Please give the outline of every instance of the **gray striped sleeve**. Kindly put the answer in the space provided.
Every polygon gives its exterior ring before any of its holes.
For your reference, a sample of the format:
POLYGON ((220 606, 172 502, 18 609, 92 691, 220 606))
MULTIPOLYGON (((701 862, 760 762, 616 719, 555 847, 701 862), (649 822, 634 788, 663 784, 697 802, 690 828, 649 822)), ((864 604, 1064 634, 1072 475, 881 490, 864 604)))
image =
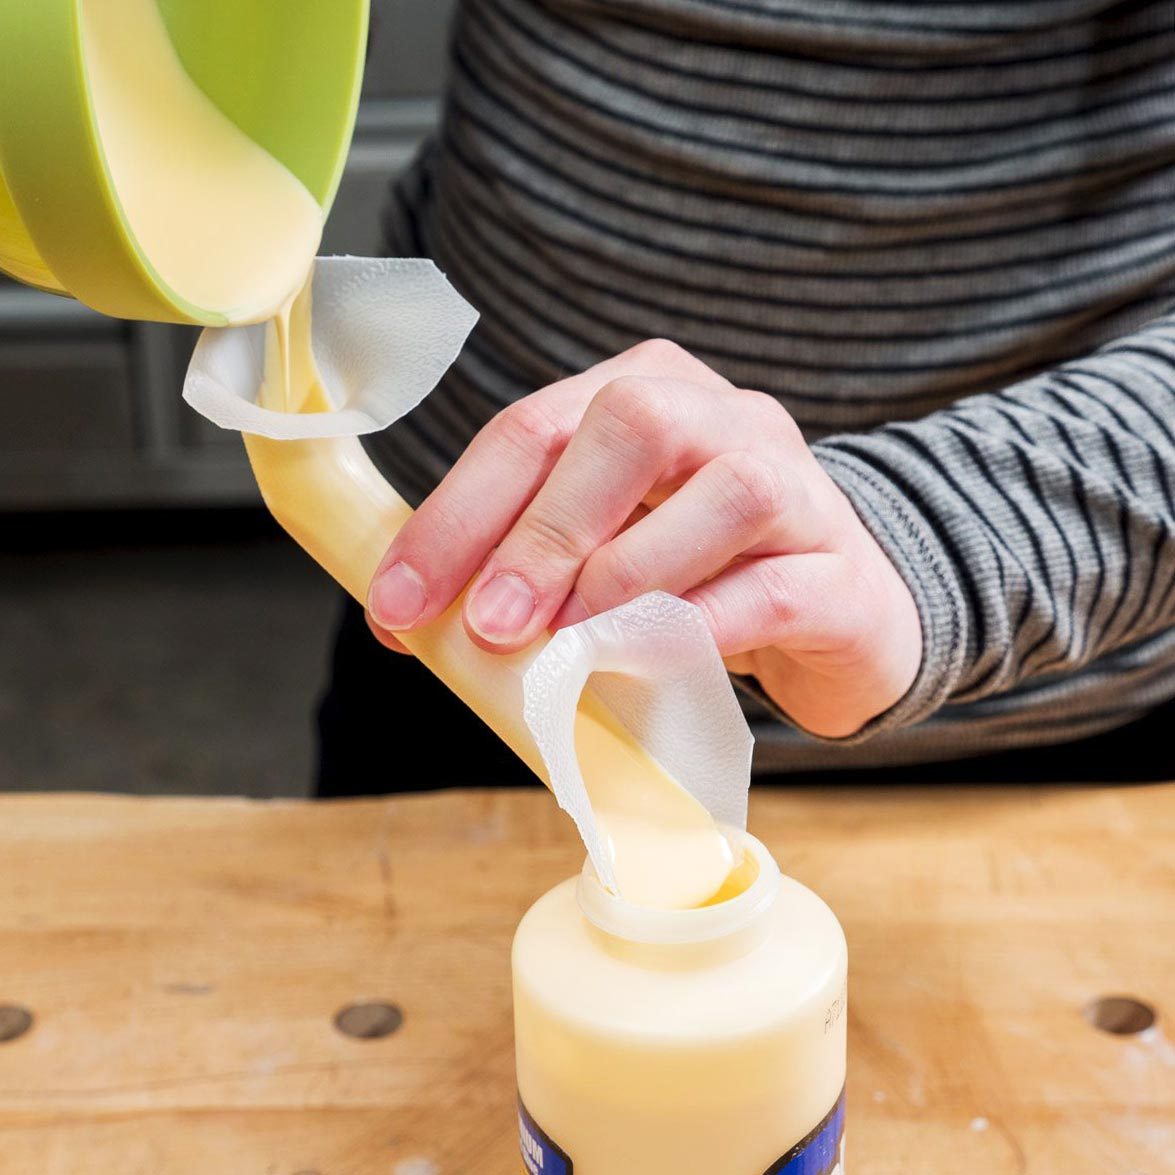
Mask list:
POLYGON ((896 423, 865 434, 833 436, 815 446, 816 453, 907 581, 917 601, 924 630, 924 668, 903 701, 857 735, 855 740, 922 720, 947 702, 975 701, 1028 682, 1070 672, 1142 640, 1175 623, 1175 317, 1167 317, 1095 353, 997 393, 974 396, 916 422, 896 423))
POLYGON ((926 657, 910 694, 853 740, 819 741, 750 705, 760 771, 923 762, 1080 738, 1126 723, 1175 694, 1170 483, 1175 483, 1173 322, 1175 299, 1175 34, 1171 0, 980 0, 950 5, 883 0, 480 0, 457 5, 446 112, 429 156, 397 186, 388 224, 393 252, 430 255, 482 315, 460 358, 425 404, 370 445, 414 500, 427 493, 486 420, 519 397, 650 337, 668 336, 737 385, 772 394, 786 407, 910 585, 925 628, 926 657))

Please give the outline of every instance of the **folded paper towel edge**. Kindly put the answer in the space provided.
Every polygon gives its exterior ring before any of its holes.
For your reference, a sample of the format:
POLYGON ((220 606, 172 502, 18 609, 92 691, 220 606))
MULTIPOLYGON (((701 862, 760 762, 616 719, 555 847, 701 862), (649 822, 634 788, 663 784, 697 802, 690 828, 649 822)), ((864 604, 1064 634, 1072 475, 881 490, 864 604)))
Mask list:
POLYGON ((399 380, 394 387, 373 383, 342 404, 329 376, 333 366, 321 358, 321 343, 313 342, 326 388, 337 406, 335 411, 299 414, 264 409, 256 403, 264 350, 264 324, 204 329, 197 344, 184 381, 183 399, 197 412, 221 428, 283 440, 314 439, 365 435, 381 431, 413 409, 431 393, 459 354, 478 317, 477 311, 457 292, 431 260, 419 258, 362 258, 346 256, 316 258, 314 269, 315 298, 324 279, 349 295, 359 290, 386 294, 387 317, 379 321, 379 346, 410 356, 420 341, 405 334, 424 307, 429 313, 428 354, 416 358, 409 378, 399 380))
POLYGON ((603 885, 615 889, 615 874, 601 841, 575 748, 575 720, 579 699, 593 674, 605 674, 591 682, 594 693, 674 779, 704 805, 718 823, 745 829, 754 740, 702 610, 669 593, 654 592, 555 633, 523 677, 523 716, 543 760, 558 804, 573 818, 603 885))

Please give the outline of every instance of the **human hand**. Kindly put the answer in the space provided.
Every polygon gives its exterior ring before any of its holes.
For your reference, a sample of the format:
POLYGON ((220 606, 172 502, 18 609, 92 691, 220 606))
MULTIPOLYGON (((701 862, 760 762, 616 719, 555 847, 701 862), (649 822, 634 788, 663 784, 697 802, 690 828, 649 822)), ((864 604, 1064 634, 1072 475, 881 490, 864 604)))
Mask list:
POLYGON ((912 685, 922 659, 922 634, 917 610, 907 585, 812 453, 788 412, 766 394, 739 389, 675 344, 654 339, 528 396, 503 410, 480 432, 440 485, 396 536, 371 584, 368 621, 385 645, 403 649, 393 634, 429 623, 451 604, 476 574, 463 603, 463 617, 470 639, 486 650, 508 653, 529 645, 546 629, 565 626, 659 588, 699 605, 730 670, 753 676, 799 726, 824 737, 848 736, 898 701, 912 685))

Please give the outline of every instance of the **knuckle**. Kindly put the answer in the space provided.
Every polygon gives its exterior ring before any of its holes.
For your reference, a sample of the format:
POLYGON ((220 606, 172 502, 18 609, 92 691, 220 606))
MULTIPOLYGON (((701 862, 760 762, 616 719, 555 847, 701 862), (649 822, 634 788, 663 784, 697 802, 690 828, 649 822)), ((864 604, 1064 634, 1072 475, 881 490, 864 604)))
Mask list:
POLYGON ((662 378, 674 377, 705 385, 721 384, 727 388, 731 387, 729 381, 704 361, 671 339, 658 337, 643 341, 626 352, 626 357, 632 360, 644 374, 662 378))
POLYGON ((533 456, 536 451, 543 456, 559 451, 565 446, 570 435, 570 427, 556 412, 539 397, 528 396, 505 408, 495 416, 487 427, 495 431, 499 437, 525 450, 528 456, 533 456))
POLYGON ((656 337, 641 341, 628 350, 627 354, 633 358, 654 368, 679 368, 684 365, 698 362, 691 354, 678 344, 666 338, 656 337))
POLYGON ((669 433, 672 422, 672 412, 669 400, 661 388, 647 380, 637 377, 621 377, 606 384, 597 394, 592 404, 593 416, 609 430, 643 446, 659 441, 669 433))
POLYGON ((765 392, 750 390, 745 392, 756 411, 760 414, 767 425, 782 433, 786 438, 802 442, 802 432, 791 414, 775 396, 765 392))
POLYGON ((783 476, 774 465, 758 455, 747 452, 727 453, 716 459, 720 464, 724 497, 724 503, 736 522, 752 526, 760 525, 773 519, 783 510, 785 503, 785 485, 783 476))
POLYGON ((791 576, 785 571, 781 563, 775 560, 765 560, 760 568, 759 580, 761 589, 760 605, 763 613, 763 621, 769 631, 784 631, 794 623, 798 614, 795 586, 791 576))
POLYGON ((582 544, 572 529, 557 518, 536 510, 522 524, 520 538, 525 553, 523 562, 545 564, 556 562, 560 564, 577 564, 582 561, 584 553, 582 544))
POLYGON ((612 543, 595 552, 586 563, 580 577, 583 598, 595 605, 597 601, 605 601, 601 606, 611 606, 634 598, 647 590, 648 578, 643 568, 621 544, 612 543))

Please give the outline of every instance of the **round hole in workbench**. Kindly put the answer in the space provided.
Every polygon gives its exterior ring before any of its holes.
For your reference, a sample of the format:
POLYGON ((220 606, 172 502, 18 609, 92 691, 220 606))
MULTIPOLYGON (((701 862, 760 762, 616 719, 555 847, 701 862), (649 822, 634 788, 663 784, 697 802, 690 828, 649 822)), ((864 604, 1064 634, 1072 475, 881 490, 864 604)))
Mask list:
POLYGON ((26 1008, 16 1005, 0 1005, 0 1044, 17 1039, 27 1033, 33 1024, 33 1015, 26 1008))
POLYGON ((391 1035, 399 1029, 403 1022, 403 1014, 400 1008, 394 1004, 383 1002, 363 1002, 349 1005, 340 1010, 334 1018, 335 1027, 343 1034, 358 1039, 377 1039, 391 1035))
POLYGON ((1131 997, 1119 996, 1108 996, 1095 1000, 1086 1007, 1084 1014, 1087 1021, 1099 1030, 1116 1035, 1135 1035, 1149 1029, 1156 1021, 1155 1009, 1146 1003, 1131 997))

